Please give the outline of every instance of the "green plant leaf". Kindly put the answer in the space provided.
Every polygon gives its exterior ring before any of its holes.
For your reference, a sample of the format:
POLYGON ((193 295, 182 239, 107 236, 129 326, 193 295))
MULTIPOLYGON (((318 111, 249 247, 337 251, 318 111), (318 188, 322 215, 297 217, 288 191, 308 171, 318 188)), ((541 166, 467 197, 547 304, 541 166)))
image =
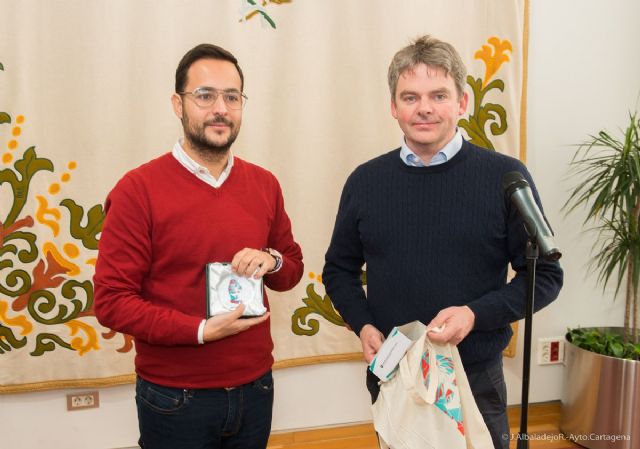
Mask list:
POLYGON ((612 342, 610 346, 611 355, 612 354, 616 357, 622 357, 624 353, 624 347, 621 343, 617 342, 612 342))
MULTIPOLYGON (((627 304, 631 304, 633 297, 637 297, 640 278, 640 237, 639 233, 640 201, 640 120, 637 113, 631 113, 627 127, 622 132, 620 137, 615 136, 604 130, 590 136, 586 141, 579 145, 570 163, 569 177, 576 181, 563 208, 566 215, 580 209, 586 209, 587 213, 583 224, 593 223, 596 225, 586 230, 595 232, 596 239, 592 249, 592 256, 589 267, 590 272, 597 274, 597 280, 604 290, 612 281, 615 285, 615 297, 622 289, 625 293, 627 304), (630 281, 633 291, 621 287, 630 281)), ((620 347, 616 342, 595 340, 587 341, 587 337, 583 335, 586 344, 598 345, 602 344, 609 345, 611 353, 620 353, 620 347)), ((637 310, 632 310, 633 317, 625 316, 625 323, 637 323, 637 310)))
POLYGON ((569 330, 567 334, 567 340, 579 347, 585 350, 607 356, 636 360, 640 360, 640 343, 623 342, 623 336, 614 332, 602 332, 597 329, 591 329, 577 328, 569 330))

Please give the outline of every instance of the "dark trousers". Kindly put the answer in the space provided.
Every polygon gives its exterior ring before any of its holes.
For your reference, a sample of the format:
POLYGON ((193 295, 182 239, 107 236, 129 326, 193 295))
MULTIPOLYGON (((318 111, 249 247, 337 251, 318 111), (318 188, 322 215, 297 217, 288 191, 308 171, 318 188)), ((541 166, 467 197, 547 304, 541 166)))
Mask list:
POLYGON ((140 432, 139 445, 144 449, 262 449, 266 447, 271 428, 273 397, 273 379, 270 371, 256 381, 233 388, 205 389, 184 389, 161 386, 138 377, 136 387, 136 399, 140 432))
POLYGON ((495 449, 509 449, 509 426, 507 412, 507 402, 506 385, 504 379, 502 358, 499 361, 477 372, 466 373, 474 398, 487 426, 492 438, 495 449))
MULTIPOLYGON (((509 426, 506 407, 507 406, 506 387, 504 379, 502 359, 480 370, 466 373, 474 399, 491 435, 495 449, 509 449, 509 426)), ((374 403, 379 393, 378 378, 367 369, 367 387, 374 403)))

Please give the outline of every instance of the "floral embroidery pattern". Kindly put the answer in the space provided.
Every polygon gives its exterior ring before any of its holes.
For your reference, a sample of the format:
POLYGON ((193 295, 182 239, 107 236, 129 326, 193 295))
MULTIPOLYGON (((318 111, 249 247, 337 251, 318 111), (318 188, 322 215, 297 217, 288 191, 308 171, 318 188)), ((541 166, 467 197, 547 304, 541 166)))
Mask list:
MULTIPOLYGON (((96 204, 86 209, 71 198, 56 199, 64 190, 78 164, 74 161, 67 162, 61 173, 56 173, 53 161, 38 156, 35 146, 29 146, 20 153, 23 130, 27 124, 26 116, 0 112, 0 125, 11 125, 0 128, 0 144, 4 144, 6 149, 0 159, 5 167, 0 169, 0 187, 9 186, 3 199, 8 206, 0 211, 0 356, 11 351, 26 350, 34 358, 59 348, 77 352, 78 357, 100 349, 98 333, 92 324, 83 319, 93 316, 93 285, 91 279, 96 259, 98 240, 104 218, 102 204, 96 204)), ((132 350, 128 335, 121 349, 132 350)), ((101 336, 106 339, 113 338, 118 334, 108 333, 101 336)))
MULTIPOLYGON (((455 422, 459 432, 464 436, 464 426, 459 391, 455 374, 453 360, 449 357, 436 354, 436 368, 438 371, 438 383, 434 405, 455 422)), ((432 368, 429 363, 429 350, 422 355, 421 366, 425 384, 427 388, 431 379, 430 373, 432 368)))

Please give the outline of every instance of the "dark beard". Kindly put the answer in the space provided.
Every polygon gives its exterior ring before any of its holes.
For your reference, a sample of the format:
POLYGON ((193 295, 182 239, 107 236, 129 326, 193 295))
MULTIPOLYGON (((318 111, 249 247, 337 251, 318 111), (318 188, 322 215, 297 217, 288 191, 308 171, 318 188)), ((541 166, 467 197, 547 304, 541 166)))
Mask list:
POLYGON ((193 149, 204 159, 218 159, 227 154, 231 146, 236 140, 238 133, 231 122, 222 117, 218 117, 211 121, 206 122, 202 128, 196 129, 193 128, 186 114, 183 119, 183 127, 185 138, 193 149), (205 127, 213 123, 223 123, 230 126, 230 134, 226 143, 222 144, 216 144, 208 140, 205 134, 205 127))

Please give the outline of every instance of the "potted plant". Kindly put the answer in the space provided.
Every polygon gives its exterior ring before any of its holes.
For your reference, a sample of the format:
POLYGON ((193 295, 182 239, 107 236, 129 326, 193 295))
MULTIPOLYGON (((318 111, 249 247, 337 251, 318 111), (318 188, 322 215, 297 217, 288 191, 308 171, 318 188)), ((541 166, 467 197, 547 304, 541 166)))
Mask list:
POLYGON ((567 334, 565 376, 562 404, 561 430, 581 445, 594 449, 621 449, 640 448, 640 416, 637 412, 640 408, 640 346, 638 338, 638 290, 640 275, 640 120, 636 112, 630 115, 630 122, 620 139, 602 130, 579 146, 570 165, 571 178, 577 180, 563 209, 569 213, 580 207, 586 207, 587 213, 584 224, 593 224, 588 230, 595 233, 597 238, 593 247, 590 268, 603 288, 613 283, 616 295, 623 292, 625 300, 624 326, 620 328, 571 328, 567 334))

